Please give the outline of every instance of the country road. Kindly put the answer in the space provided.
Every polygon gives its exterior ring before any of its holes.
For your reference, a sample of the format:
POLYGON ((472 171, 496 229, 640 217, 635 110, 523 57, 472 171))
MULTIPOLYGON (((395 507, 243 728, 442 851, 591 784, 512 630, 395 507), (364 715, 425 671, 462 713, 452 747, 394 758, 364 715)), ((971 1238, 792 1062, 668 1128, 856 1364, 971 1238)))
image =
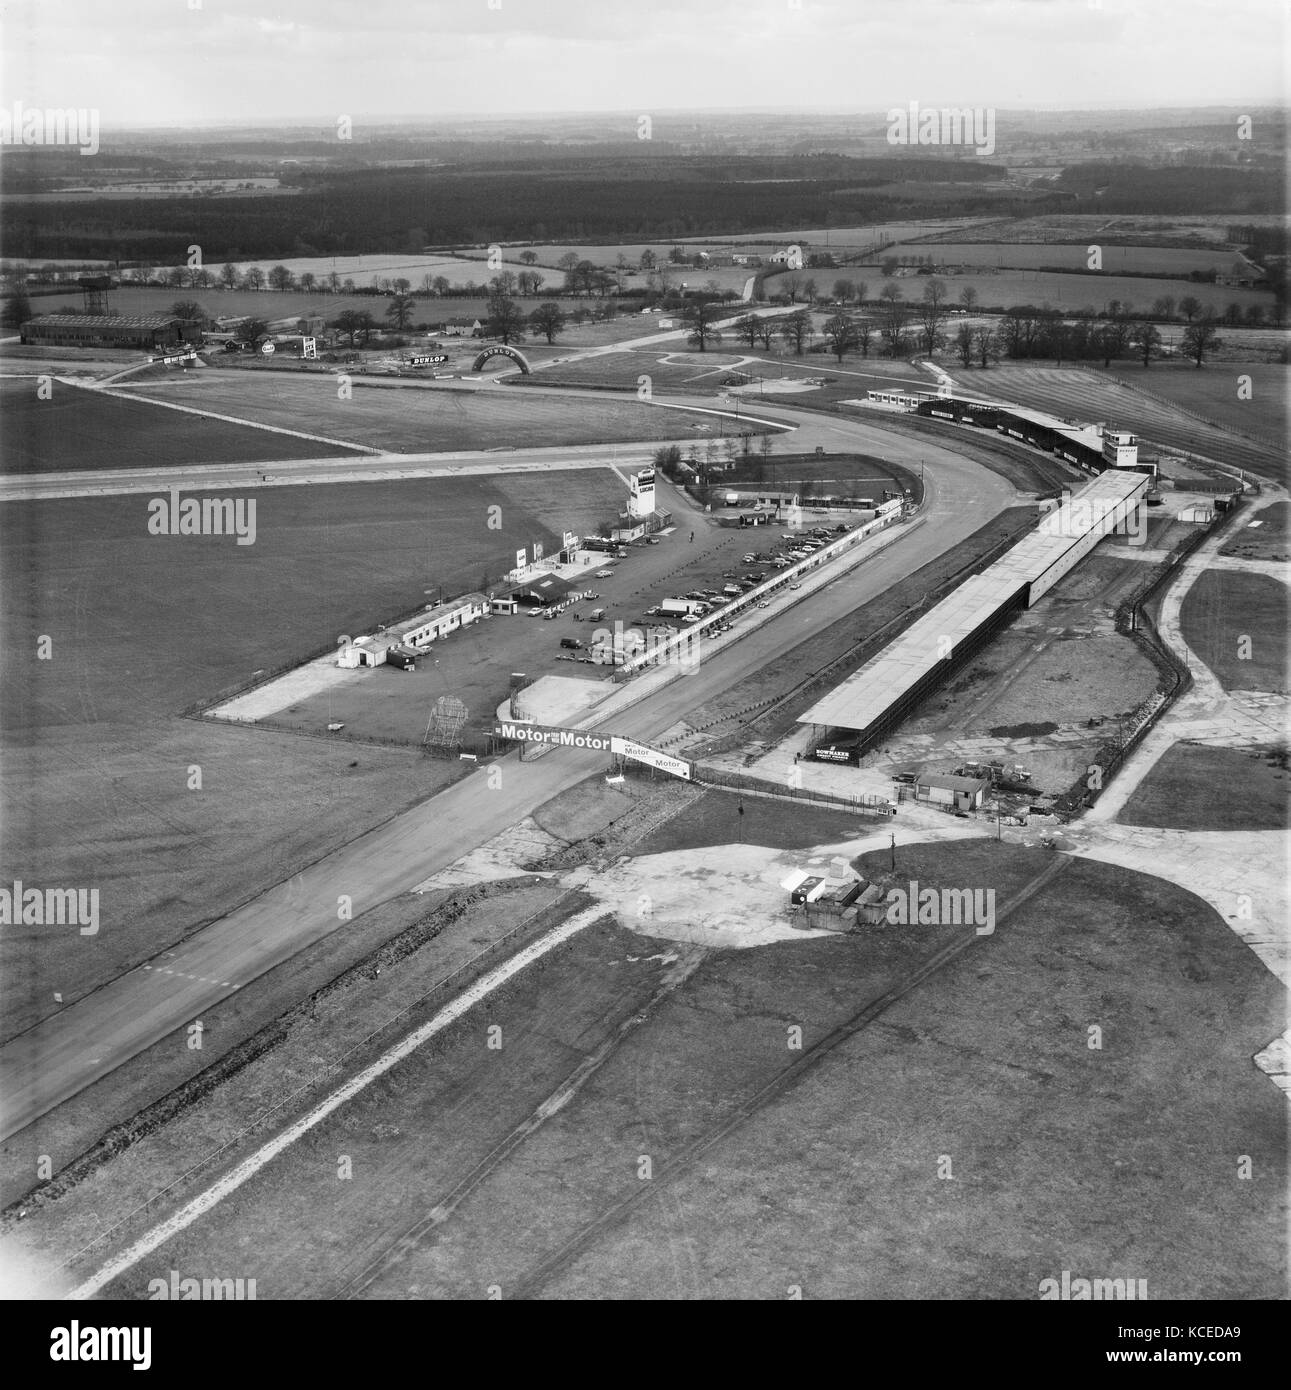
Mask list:
MULTIPOLYGON (((297 875, 195 933, 173 951, 140 965, 21 1034, 0 1049, 0 1092, 5 1102, 0 1137, 8 1137, 276 965, 338 929, 358 930, 363 912, 415 886, 604 765, 601 754, 562 750, 530 763, 506 756, 499 788, 479 773, 369 832, 297 875), (352 900, 354 922, 338 920, 338 899, 344 894, 352 900)), ((614 731, 649 742, 694 708, 958 543, 1010 504, 1016 495, 1005 479, 942 448, 855 423, 777 408, 775 415, 800 428, 794 445, 859 450, 926 465, 926 525, 911 529, 879 554, 807 601, 750 629, 745 637, 614 719, 614 731)), ((534 450, 515 456, 491 456, 490 469, 506 463, 538 465, 534 456, 577 451, 534 450)), ((379 468, 379 460, 344 460, 346 468, 379 468)))

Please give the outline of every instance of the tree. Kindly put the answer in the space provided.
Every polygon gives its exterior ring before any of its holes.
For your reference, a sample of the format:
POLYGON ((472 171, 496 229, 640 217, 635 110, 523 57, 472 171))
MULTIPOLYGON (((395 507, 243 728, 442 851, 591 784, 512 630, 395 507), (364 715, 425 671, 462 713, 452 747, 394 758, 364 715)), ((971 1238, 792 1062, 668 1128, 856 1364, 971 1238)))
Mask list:
POLYGON ((264 272, 257 266, 251 266, 246 271, 243 277, 244 286, 247 290, 259 292, 263 289, 265 281, 264 272))
POLYGON ((234 336, 240 341, 247 343, 253 343, 267 333, 267 324, 262 320, 253 317, 246 320, 234 329, 234 336))
POLYGON ((239 269, 233 262, 226 262, 221 267, 219 274, 219 283, 225 289, 234 289, 239 282, 239 269))
POLYGON ((392 282, 391 287, 397 295, 406 295, 410 293, 412 287, 411 281, 404 277, 397 277, 392 282))
POLYGON ((432 286, 434 291, 437 296, 443 297, 450 291, 451 287, 450 283, 446 277, 441 275, 434 278, 432 286))
POLYGON ((786 277, 784 281, 784 290, 788 295, 790 303, 796 303, 803 288, 803 277, 796 272, 786 277))
POLYGON ((580 258, 575 252, 569 251, 560 257, 557 263, 558 268, 567 273, 573 271, 579 264, 580 258))
POLYGON ((392 296, 386 310, 386 317, 390 319, 394 327, 399 330, 403 330, 408 327, 415 304, 413 297, 406 293, 400 293, 392 296))
POLYGON ((773 338, 777 330, 778 326, 773 318, 769 316, 754 316, 757 327, 757 336, 765 351, 771 351, 773 338))
POLYGON ((810 314, 804 310, 800 310, 782 319, 780 326, 780 332, 785 341, 793 345, 796 355, 803 356, 805 345, 812 334, 810 314))
POLYGON ((742 317, 735 322, 734 327, 736 334, 745 340, 751 350, 755 347, 760 327, 760 320, 755 316, 750 314, 742 317))
POLYGON ((824 325, 824 332, 830 343, 830 347, 840 364, 848 350, 856 345, 855 329, 851 320, 842 314, 831 317, 824 325))
POLYGON ((5 296, 3 318, 4 326, 17 327, 26 322, 32 317, 31 302, 25 289, 15 288, 5 296))
POLYGON ((889 356, 895 358, 904 355, 906 348, 905 330, 909 308, 902 302, 903 292, 900 284, 891 281, 885 285, 880 293, 878 316, 879 330, 885 342, 889 356))
POLYGON ((279 293, 291 289, 294 284, 294 274, 285 266, 280 264, 275 266, 270 270, 268 278, 271 288, 279 293))
POLYGON ((873 331, 873 324, 867 319, 859 319, 854 326, 857 344, 861 348, 862 356, 868 358, 873 331))
POLYGON ((341 287, 341 279, 337 271, 333 270, 326 277, 328 289, 330 293, 335 294, 339 292, 341 287))
POLYGON ((1248 325, 1254 326, 1258 326, 1264 322, 1264 306, 1258 303, 1250 303, 1245 310, 1245 318, 1248 325))
POLYGON ((1094 337, 1095 350, 1102 356, 1104 367, 1109 367, 1112 359, 1123 355, 1128 347, 1130 332, 1129 324, 1125 320, 1116 319, 1101 325, 1094 337))
POLYGON ((884 277, 891 277, 899 267, 899 259, 895 256, 884 257, 881 263, 881 272, 884 277))
POLYGON ((311 271, 306 271, 301 273, 298 281, 300 289, 306 293, 312 293, 315 288, 317 283, 316 277, 311 271))
POLYGON ((184 287, 187 281, 187 276, 185 270, 181 268, 173 268, 166 273, 165 280, 166 286, 172 288, 180 288, 184 287))
POLYGON ((207 315, 198 302, 189 300, 178 300, 171 305, 170 314, 187 322, 206 323, 207 315))
POLYGON ((802 284, 802 293, 805 300, 809 304, 814 303, 818 296, 818 290, 817 281, 813 278, 808 277, 802 284))
POLYGON ((707 300, 692 300, 683 308, 681 316, 691 330, 688 336, 688 344, 704 352, 710 344, 715 345, 721 342, 721 333, 713 326, 721 311, 717 301, 707 300))
POLYGON ((639 268, 643 273, 648 273, 652 271, 656 268, 657 260, 655 253, 647 247, 641 254, 638 262, 639 268))
POLYGON ((1189 324, 1201 313, 1203 305, 1195 296, 1188 295, 1181 298, 1178 303, 1178 310, 1189 324))
POLYGON ((853 282, 853 295, 858 308, 862 306, 865 302, 867 294, 867 287, 865 282, 853 282))
POLYGON ((1240 324, 1242 317, 1242 308, 1240 304, 1236 302, 1230 302, 1224 312, 1224 322, 1232 327, 1240 324))
POLYGON ((566 318, 559 305, 554 301, 546 301, 533 310, 528 316, 528 322, 545 337, 548 344, 553 344, 555 337, 566 327, 566 318))
POLYGON ((198 267, 191 272, 189 279, 190 287, 200 289, 209 288, 213 282, 211 272, 203 267, 198 267))
POLYGON ((363 344, 366 345, 371 332, 376 325, 369 311, 348 309, 341 312, 333 322, 332 327, 347 335, 350 346, 358 346, 358 335, 362 335, 363 344))
POLYGON ((1189 323, 1182 334, 1182 348, 1186 355, 1193 359, 1197 368, 1201 367, 1207 354, 1217 350, 1223 345, 1217 334, 1217 325, 1208 313, 1193 323, 1189 323))
POLYGON ((517 286, 517 275, 513 272, 505 270, 500 272, 489 281, 489 289, 492 297, 508 297, 515 293, 517 286))
POLYGON ((1137 342, 1144 368, 1148 368, 1153 354, 1162 341, 1160 332, 1152 322, 1144 320, 1137 327, 1137 342))
POLYGON ((1169 319, 1173 317, 1175 309, 1175 299, 1169 295, 1163 295, 1156 299, 1152 307, 1153 316, 1164 319, 1169 319))
POLYGON ((490 298, 488 302, 488 313, 484 326, 485 336, 500 338, 504 346, 510 342, 524 342, 524 316, 518 304, 506 296, 497 295, 490 298))
POLYGON ((537 254, 532 249, 527 249, 520 253, 519 259, 525 266, 533 266, 538 260, 537 254))
POLYGON ((921 304, 916 308, 915 312, 921 326, 920 335, 925 354, 931 357, 944 339, 939 329, 947 316, 945 305, 946 287, 943 281, 933 277, 924 287, 921 304))
POLYGON ((954 347, 965 367, 971 366, 974 347, 974 332, 968 324, 962 322, 957 329, 954 340, 954 347))
POLYGON ((998 347, 996 334, 994 330, 988 327, 976 329, 975 336, 979 359, 979 366, 983 369, 988 369, 990 361, 998 359, 998 347))
POLYGON ((971 313, 977 301, 978 296, 976 290, 971 286, 964 286, 959 295, 959 301, 962 307, 967 311, 971 313))

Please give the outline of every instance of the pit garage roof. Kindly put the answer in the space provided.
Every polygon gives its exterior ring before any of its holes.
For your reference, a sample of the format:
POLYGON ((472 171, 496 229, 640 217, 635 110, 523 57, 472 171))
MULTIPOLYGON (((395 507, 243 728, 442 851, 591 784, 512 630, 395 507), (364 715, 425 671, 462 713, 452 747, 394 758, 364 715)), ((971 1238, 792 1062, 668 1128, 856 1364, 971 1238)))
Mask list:
POLYGON ((526 597, 534 598, 545 604, 558 602, 576 589, 574 583, 551 573, 540 573, 514 585, 510 592, 512 598, 518 599, 526 597))
POLYGON ((989 571, 968 579, 859 670, 801 715, 797 722, 864 731, 898 699, 949 654, 944 639, 949 639, 951 652, 1021 589, 1022 582, 1011 576, 992 575, 989 571))
POLYGON ((1035 530, 1024 537, 983 573, 1011 577, 1019 584, 1029 582, 1042 576, 1075 545, 1080 543, 1117 505, 1146 493, 1150 478, 1147 474, 1131 470, 1108 470, 1092 480, 1046 516, 1035 530))
POLYGON ((801 715, 797 722, 864 731, 947 655, 945 639, 950 640, 951 652, 1025 585, 1047 572, 1067 551, 1080 542, 1117 503, 1145 492, 1150 478, 1144 473, 1108 470, 1080 489, 1038 527, 980 574, 967 580, 864 666, 801 715))

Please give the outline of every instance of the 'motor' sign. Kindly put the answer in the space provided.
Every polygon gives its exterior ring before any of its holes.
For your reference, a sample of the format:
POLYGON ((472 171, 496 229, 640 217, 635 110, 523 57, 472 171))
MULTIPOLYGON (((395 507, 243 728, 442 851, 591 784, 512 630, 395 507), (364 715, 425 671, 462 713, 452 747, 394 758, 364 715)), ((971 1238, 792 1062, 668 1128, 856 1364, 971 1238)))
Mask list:
POLYGON ((611 751, 611 735, 557 727, 502 721, 496 721, 493 728, 493 735, 515 741, 536 744, 583 748, 607 752, 611 751))

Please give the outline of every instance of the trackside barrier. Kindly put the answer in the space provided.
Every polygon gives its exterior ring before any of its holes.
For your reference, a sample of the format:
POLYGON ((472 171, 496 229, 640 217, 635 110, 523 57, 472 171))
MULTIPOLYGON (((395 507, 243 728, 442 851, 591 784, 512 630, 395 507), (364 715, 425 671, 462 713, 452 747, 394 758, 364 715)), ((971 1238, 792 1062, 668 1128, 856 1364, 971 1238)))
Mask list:
POLYGON ((891 817, 890 798, 867 793, 851 797, 775 784, 740 773, 695 762, 691 782, 701 786, 769 799, 819 805, 831 809, 848 811, 855 814, 868 814, 887 819, 891 817))

